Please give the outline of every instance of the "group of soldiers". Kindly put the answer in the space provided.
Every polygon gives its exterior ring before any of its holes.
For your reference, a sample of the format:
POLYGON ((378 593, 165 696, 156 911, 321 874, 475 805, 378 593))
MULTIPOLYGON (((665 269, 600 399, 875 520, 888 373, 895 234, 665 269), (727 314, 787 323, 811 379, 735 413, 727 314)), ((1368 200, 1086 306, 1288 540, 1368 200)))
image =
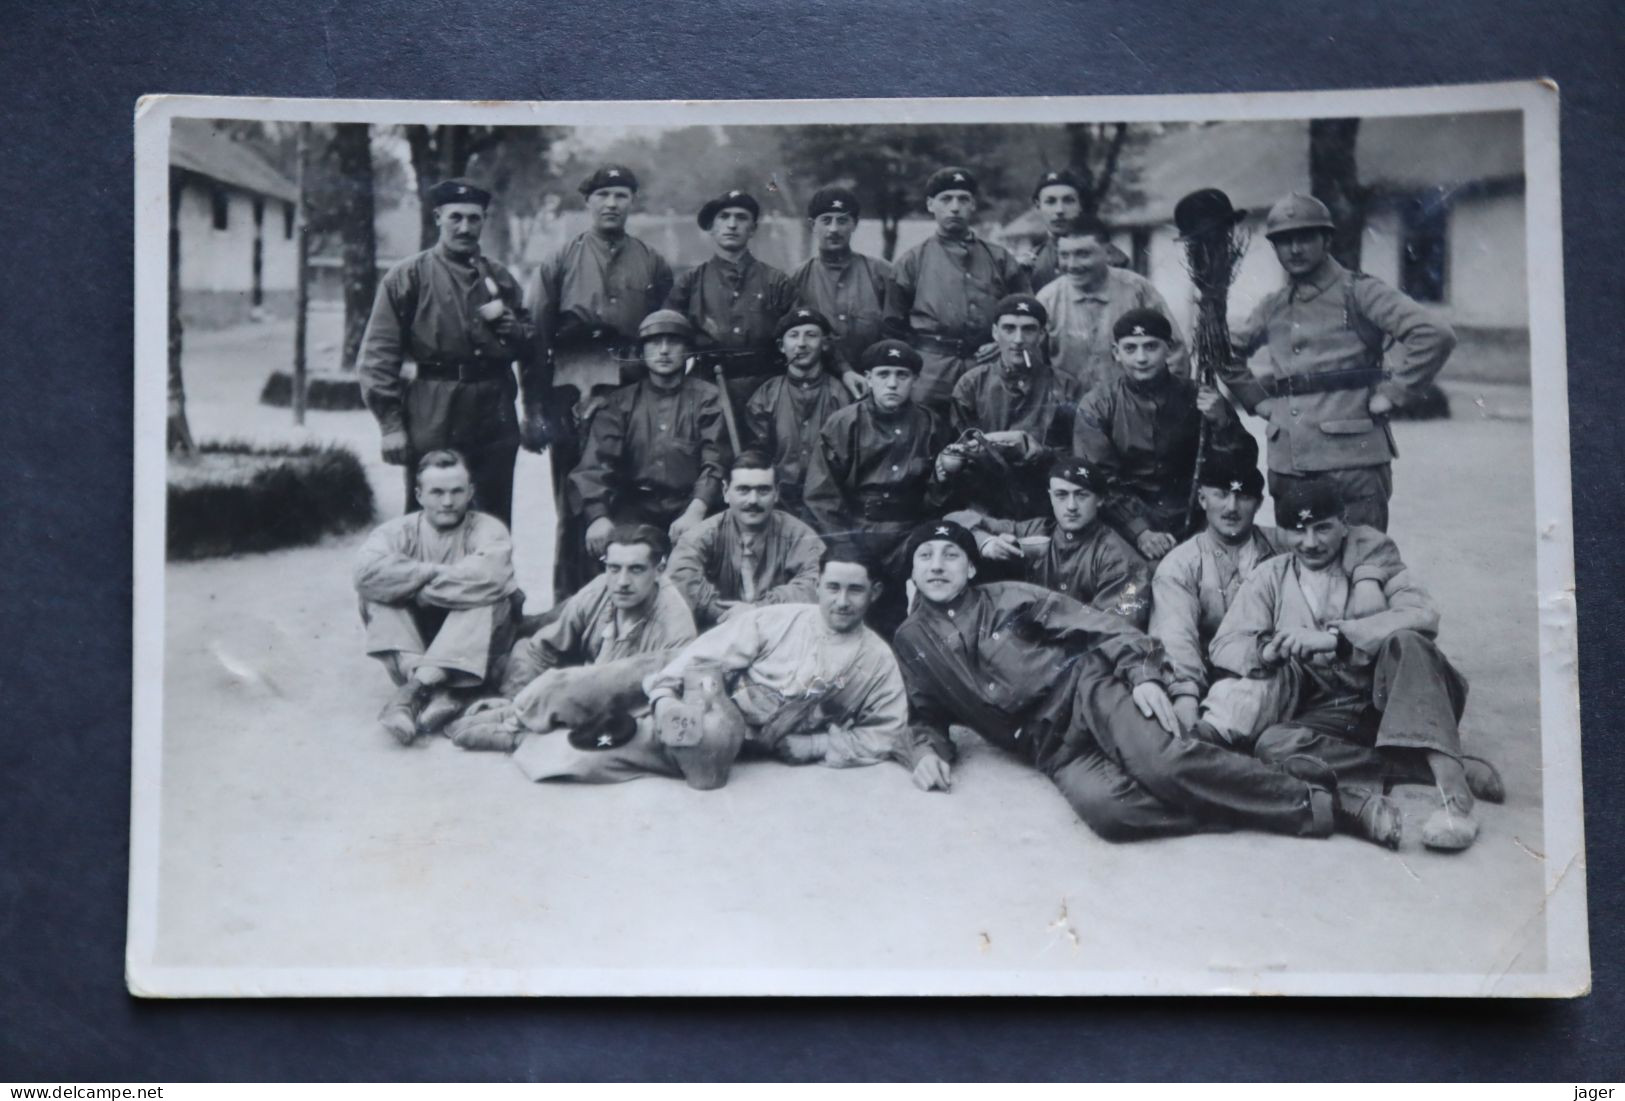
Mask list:
POLYGON ((892 264, 851 250, 861 210, 850 188, 822 187, 806 209, 817 253, 789 274, 750 254, 761 207, 746 191, 727 191, 698 211, 715 255, 681 276, 626 228, 639 185, 630 168, 606 164, 581 183, 591 227, 541 263, 529 296, 478 248, 490 193, 461 178, 431 190, 440 241, 384 277, 362 347, 363 392, 382 429, 384 459, 405 467, 408 511, 365 541, 356 574, 368 646, 399 686, 379 720, 403 745, 442 732, 464 748, 507 750, 530 777, 609 781, 655 773, 717 788, 741 755, 841 767, 900 761, 923 790, 947 790, 965 729, 1045 773, 1094 832, 1113 841, 1241 827, 1320 837, 1339 829, 1397 849, 1403 828, 1392 784, 1433 784, 1441 801, 1421 829, 1426 847, 1460 851, 1478 836, 1475 801, 1505 798, 1498 771, 1461 748, 1466 683, 1435 644, 1438 612, 1386 533, 1394 449, 1386 415, 1419 399, 1454 347, 1450 328, 1396 290, 1341 266, 1328 254, 1333 222, 1318 199, 1287 195, 1264 223, 1287 280, 1254 308, 1217 375, 1246 413, 1268 418, 1268 483, 1278 527, 1255 523, 1266 489, 1257 446, 1225 392, 1189 378, 1192 356, 1162 297, 1144 277, 1114 265, 1108 228, 1080 215, 1081 186, 1064 171, 1041 175, 1032 195, 1050 239, 1018 255, 974 232, 979 186, 971 169, 943 167, 925 182, 936 233, 892 264), (513 469, 519 447, 551 450, 559 523, 554 603, 527 617, 510 560, 513 469), (1271 370, 1255 376, 1247 358, 1266 348, 1271 370))

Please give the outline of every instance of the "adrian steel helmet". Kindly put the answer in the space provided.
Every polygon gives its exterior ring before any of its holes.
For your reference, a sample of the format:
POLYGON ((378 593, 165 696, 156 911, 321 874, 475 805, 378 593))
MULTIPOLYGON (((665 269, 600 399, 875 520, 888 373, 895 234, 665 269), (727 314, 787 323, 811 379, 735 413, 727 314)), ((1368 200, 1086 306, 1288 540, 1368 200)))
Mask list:
POLYGON ((1293 192, 1280 200, 1268 211, 1263 232, 1268 239, 1279 234, 1303 229, 1320 228, 1330 230, 1335 228, 1330 212, 1324 203, 1312 196, 1293 192))
POLYGON ((692 339, 694 334, 692 326, 686 317, 678 311, 669 309, 661 309, 650 314, 641 322, 638 332, 639 341, 660 335, 674 335, 692 339))

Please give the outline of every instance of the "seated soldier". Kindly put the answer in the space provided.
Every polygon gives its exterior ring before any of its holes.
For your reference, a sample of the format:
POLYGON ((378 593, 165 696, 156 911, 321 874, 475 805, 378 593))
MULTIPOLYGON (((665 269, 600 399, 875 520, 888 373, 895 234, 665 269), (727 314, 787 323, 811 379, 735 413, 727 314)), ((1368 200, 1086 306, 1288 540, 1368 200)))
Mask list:
POLYGON ((803 502, 804 485, 811 458, 818 445, 820 431, 832 413, 855 400, 848 389, 866 390, 862 376, 852 371, 845 379, 837 377, 836 345, 830 334, 830 322, 819 312, 809 308, 797 308, 779 322, 776 339, 786 362, 785 373, 768 378, 749 399, 743 413, 744 427, 752 446, 768 454, 774 462, 780 506, 809 524, 813 521, 803 502))
POLYGON ((366 633, 366 652, 380 660, 399 689, 378 717, 380 722, 403 746, 445 725, 480 689, 496 681, 512 638, 512 597, 516 589, 509 532, 498 519, 471 509, 473 490, 469 468, 456 451, 438 450, 426 453, 417 464, 416 498, 422 509, 380 524, 363 543, 353 575, 366 633))
POLYGON ((1165 686, 1174 676, 1157 643, 1124 620, 1024 582, 993 582, 972 586, 978 554, 970 531, 945 520, 917 528, 907 543, 919 599, 895 637, 895 649, 908 691, 919 769, 938 774, 944 783, 956 750, 946 731, 950 723, 966 725, 985 740, 1039 770, 1057 786, 1080 817, 1105 840, 1121 841, 1243 826, 1302 836, 1327 836, 1336 820, 1335 779, 1328 768, 1304 779, 1258 760, 1179 735, 1165 686))
POLYGON ((974 512, 950 513, 949 518, 966 524, 976 537, 984 563, 1023 562, 1026 581, 1069 596, 1096 609, 1124 617, 1138 629, 1144 630, 1150 613, 1151 571, 1143 558, 1097 516, 1109 488, 1102 471, 1072 457, 1063 456, 1054 461, 1047 477, 1052 518, 1016 521, 991 519, 974 512))
MULTIPOLYGON (((1222 461, 1205 461, 1198 476, 1198 500, 1206 520, 1205 528, 1179 545, 1160 561, 1152 581, 1150 633, 1162 643, 1179 678, 1168 687, 1182 731, 1191 732, 1199 723, 1206 724, 1196 735, 1220 743, 1247 749, 1263 726, 1275 720, 1285 703, 1277 693, 1283 682, 1218 676, 1207 661, 1208 648, 1237 590, 1255 568, 1287 546, 1277 530, 1254 523, 1264 490, 1264 478, 1255 467, 1237 469, 1222 461)), ((1392 541, 1374 529, 1352 528, 1343 548, 1343 565, 1351 580, 1350 614, 1363 615, 1386 606, 1381 585, 1404 567, 1392 541)))
POLYGON ((1046 517, 1049 511, 1045 490, 1047 472, 1057 456, 1071 454, 1075 407, 1084 390, 1075 378, 1052 368, 1044 351, 1046 312, 1031 294, 1008 295, 994 307, 994 354, 963 375, 954 386, 951 408, 952 428, 957 440, 939 460, 939 475, 948 479, 955 499, 986 515, 1018 519, 1046 517))
POLYGON ((699 637, 643 682, 652 711, 641 711, 631 723, 605 723, 584 708, 579 717, 588 734, 529 733, 516 752, 516 761, 531 778, 615 782, 650 774, 684 778, 694 788, 709 789, 723 786, 740 751, 773 756, 791 763, 821 763, 830 767, 862 766, 892 759, 911 769, 916 784, 928 790, 946 781, 909 741, 904 684, 890 648, 862 622, 880 584, 864 561, 839 547, 826 552, 820 567, 817 606, 782 604, 748 610, 699 637))
POLYGON ((911 527, 936 512, 942 499, 942 485, 934 474, 935 460, 946 442, 940 420, 929 410, 913 400, 912 393, 922 362, 920 354, 900 340, 883 340, 866 349, 861 362, 870 391, 865 398, 834 413, 824 425, 809 470, 804 501, 815 519, 814 528, 828 540, 849 541, 879 572, 883 585, 872 613, 874 626, 885 636, 906 615, 906 568, 899 553, 911 527))
POLYGON ((815 599, 819 561, 826 547, 813 529, 790 514, 777 509, 776 476, 773 466, 762 453, 747 450, 733 460, 724 494, 727 509, 687 532, 675 547, 667 576, 687 601, 702 631, 748 608, 783 603, 810 603, 815 599))
POLYGON ((612 529, 619 523, 648 523, 678 539, 720 503, 721 483, 728 450, 718 390, 714 385, 684 371, 693 338, 688 321, 673 310, 660 310, 646 318, 638 331, 647 378, 612 392, 591 419, 582 458, 570 478, 572 499, 587 522, 585 548, 591 560, 601 560, 612 529))
POLYGON ((621 525, 612 530, 603 560, 604 571, 573 596, 534 634, 515 643, 500 687, 504 700, 480 702, 448 730, 453 741, 464 748, 510 750, 524 722, 537 722, 556 706, 553 696, 561 690, 576 691, 589 687, 606 699, 631 692, 636 699, 642 678, 665 663, 669 653, 697 637, 692 615, 677 588, 663 576, 669 551, 664 534, 650 525, 621 525), (590 666, 595 672, 591 677, 561 674, 590 666))
POLYGON ((1262 731, 1251 749, 1258 758, 1270 761, 1314 760, 1335 769, 1342 807, 1363 814, 1371 839, 1397 849, 1403 824, 1397 806, 1383 792, 1386 783, 1434 783, 1444 803, 1424 824, 1421 841, 1429 848, 1454 852, 1471 846, 1480 828, 1473 814, 1475 796, 1497 803, 1505 797, 1501 777, 1487 761, 1462 755, 1459 726, 1468 686, 1434 643, 1439 616, 1427 592, 1403 567, 1383 584, 1384 606, 1368 615, 1352 614, 1352 581, 1344 566, 1343 549, 1350 535, 1338 489, 1330 482, 1307 481, 1286 486, 1275 504, 1289 551, 1255 568, 1237 592, 1210 648, 1212 664, 1242 677, 1287 679, 1291 706, 1281 720, 1262 731))
POLYGON ((1258 447, 1219 391, 1171 374, 1168 365, 1173 328, 1162 312, 1137 308, 1122 315, 1114 324, 1114 354, 1122 372, 1098 385, 1080 402, 1075 420, 1074 453, 1105 470, 1114 488, 1106 507, 1106 518, 1150 561, 1158 560, 1188 534, 1187 517, 1202 424, 1207 423, 1206 461, 1217 459, 1238 467, 1257 467, 1258 447))

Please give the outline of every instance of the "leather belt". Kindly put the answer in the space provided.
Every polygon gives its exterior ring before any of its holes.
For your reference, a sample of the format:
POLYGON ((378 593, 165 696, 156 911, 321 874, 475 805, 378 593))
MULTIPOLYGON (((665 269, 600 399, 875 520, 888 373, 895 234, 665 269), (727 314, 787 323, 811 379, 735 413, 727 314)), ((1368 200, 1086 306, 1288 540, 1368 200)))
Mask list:
POLYGON ((1347 368, 1300 375, 1276 376, 1272 389, 1275 394, 1283 396, 1295 396, 1346 390, 1369 389, 1388 379, 1390 374, 1381 368, 1347 368))
POLYGON ((917 344, 931 350, 961 358, 974 358, 980 348, 987 341, 964 340, 952 339, 929 333, 913 333, 914 339, 917 344))
POLYGON ((510 361, 491 358, 471 358, 462 360, 425 360, 417 363, 417 377, 421 379, 473 383, 500 381, 505 375, 511 377, 510 361))

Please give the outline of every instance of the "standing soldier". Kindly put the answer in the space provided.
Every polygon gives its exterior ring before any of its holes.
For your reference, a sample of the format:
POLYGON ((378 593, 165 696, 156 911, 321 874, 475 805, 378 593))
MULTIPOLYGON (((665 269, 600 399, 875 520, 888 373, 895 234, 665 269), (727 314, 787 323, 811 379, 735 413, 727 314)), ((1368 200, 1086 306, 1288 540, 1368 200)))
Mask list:
POLYGON ((1080 183, 1069 170, 1045 172, 1034 187, 1032 198, 1033 208, 1045 224, 1047 236, 1036 250, 1025 249, 1017 253, 1017 259, 1028 272, 1032 287, 1035 293, 1057 278, 1059 272, 1058 241, 1071 231, 1082 212, 1080 183))
POLYGON ((1328 481, 1337 487, 1351 522, 1386 530, 1392 486, 1391 461, 1397 454, 1386 415, 1419 399, 1453 350, 1456 337, 1449 326, 1402 293, 1369 276, 1346 269, 1328 254, 1334 224, 1325 205, 1311 196, 1292 193, 1275 204, 1266 217, 1265 231, 1288 278, 1286 286, 1264 298, 1242 326, 1232 331, 1232 342, 1241 359, 1219 370, 1225 383, 1248 410, 1267 418, 1270 492, 1279 497, 1293 482, 1328 481), (1267 345, 1274 377, 1256 379, 1244 360, 1267 345), (1403 356, 1392 372, 1383 370, 1385 345, 1400 344, 1403 356))
POLYGON ((416 471, 417 460, 433 450, 453 449, 463 457, 473 479, 476 507, 511 526, 513 476, 520 435, 515 406, 514 360, 529 354, 531 324, 516 281, 505 268, 480 255, 479 241, 492 195, 464 178, 441 181, 428 191, 440 237, 436 245, 397 264, 381 280, 362 344, 358 373, 364 399, 381 426, 383 461, 405 467, 406 512, 418 509, 416 471), (410 357, 417 369, 411 382, 403 378, 403 362, 410 357))
POLYGON ((619 363, 623 350, 636 344, 639 322, 662 306, 672 287, 672 273, 665 259, 644 242, 627 233, 626 223, 640 185, 630 168, 614 164, 601 166, 581 183, 591 227, 546 257, 537 272, 531 296, 536 327, 535 364, 525 395, 525 446, 532 451, 551 444, 554 486, 562 505, 564 482, 580 457, 581 442, 573 413, 576 404, 633 379, 622 379, 619 363))
POLYGON ((931 174, 926 183, 926 207, 936 220, 937 233, 908 252, 897 262, 886 311, 886 324, 889 335, 907 338, 920 352, 923 366, 915 390, 915 400, 938 414, 946 415, 954 386, 972 364, 979 348, 987 341, 995 304, 1011 293, 1031 293, 1030 278, 1007 249, 976 236, 971 223, 977 208, 978 183, 968 168, 948 167, 931 174))
POLYGON ((853 251, 850 242, 861 214, 856 193, 843 187, 823 187, 813 194, 807 210, 817 252, 790 274, 801 302, 821 312, 829 320, 842 375, 855 397, 863 397, 861 376, 855 370, 864 350, 884 336, 883 326, 886 298, 893 273, 891 263, 853 251))
MULTIPOLYGON (((1061 276, 1042 288, 1037 296, 1049 315, 1050 347, 1058 367, 1078 380, 1086 391, 1120 375, 1114 356, 1113 326, 1118 317, 1132 309, 1149 308, 1172 318, 1166 303, 1151 281, 1131 270, 1111 266, 1110 232, 1104 224, 1094 219, 1081 220, 1056 242, 1058 266, 1061 276)), ((1177 326, 1170 323, 1170 369, 1176 376, 1188 375, 1186 348, 1177 326)))
POLYGON ((936 416, 910 398, 921 361, 919 353, 899 340, 883 340, 870 347, 861 358, 870 392, 863 400, 838 411, 825 423, 807 478, 805 501, 814 518, 814 527, 831 545, 850 544, 878 568, 883 585, 872 612, 872 624, 885 635, 905 616, 907 568, 899 553, 911 528, 940 507, 942 485, 934 476, 934 461, 947 440, 936 416))
POLYGON ((733 406, 740 410, 759 384, 778 366, 772 337, 780 318, 797 304, 796 289, 784 272, 753 257, 748 246, 758 227, 761 207, 753 196, 736 188, 704 204, 696 221, 711 236, 715 255, 682 275, 676 282, 665 306, 685 316, 696 332, 696 347, 709 360, 721 365, 733 406))
POLYGON ((600 559, 617 524, 648 524, 668 533, 674 541, 721 503, 722 482, 728 456, 720 394, 715 386, 684 371, 693 333, 686 319, 671 310, 659 310, 640 325, 639 338, 647 379, 615 390, 592 418, 582 459, 570 478, 571 508, 587 522, 585 541, 589 561, 600 559))
POLYGON ((854 400, 844 384, 832 374, 831 325, 819 311, 801 307, 785 315, 777 327, 777 339, 786 363, 785 373, 769 378, 752 396, 744 411, 745 430, 754 447, 766 453, 774 463, 780 507, 808 523, 814 522, 804 506, 803 490, 808 467, 824 424, 834 412, 854 400))

